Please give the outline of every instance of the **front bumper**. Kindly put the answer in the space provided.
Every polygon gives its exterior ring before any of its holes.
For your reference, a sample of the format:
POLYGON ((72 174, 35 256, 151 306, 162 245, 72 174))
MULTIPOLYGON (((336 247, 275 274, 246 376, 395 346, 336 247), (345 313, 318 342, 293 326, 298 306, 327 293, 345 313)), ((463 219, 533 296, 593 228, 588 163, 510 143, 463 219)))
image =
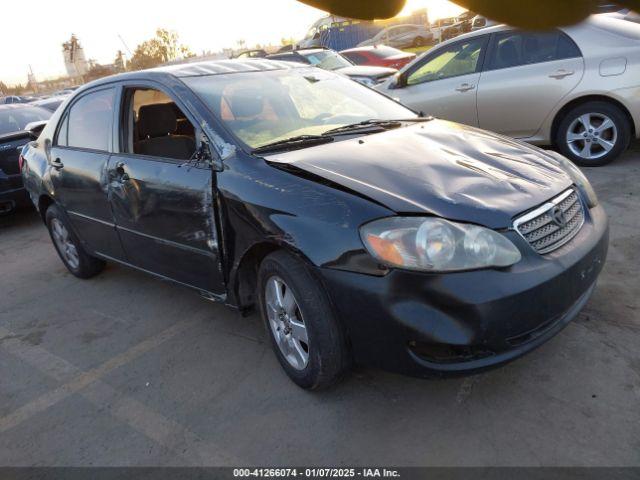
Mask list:
POLYGON ((444 274, 433 274, 396 270, 380 277, 323 268, 320 273, 338 314, 347 330, 356 362, 414 376, 429 377, 470 373, 506 363, 534 349, 559 332, 574 318, 589 298, 606 258, 608 243, 608 224, 603 208, 599 206, 586 212, 585 222, 579 233, 567 244, 544 256, 538 255, 515 231, 505 233, 521 250, 523 258, 518 264, 503 270, 492 269, 444 274))

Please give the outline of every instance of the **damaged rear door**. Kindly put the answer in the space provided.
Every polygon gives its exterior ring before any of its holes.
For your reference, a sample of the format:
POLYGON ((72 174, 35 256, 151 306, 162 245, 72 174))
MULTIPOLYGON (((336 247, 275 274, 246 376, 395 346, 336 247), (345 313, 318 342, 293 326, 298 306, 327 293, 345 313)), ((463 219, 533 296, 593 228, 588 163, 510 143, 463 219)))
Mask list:
POLYGON ((109 161, 110 200, 116 224, 129 263, 139 268, 222 297, 225 291, 218 246, 213 196, 214 174, 208 163, 195 163, 190 160, 195 150, 196 131, 193 120, 182 113, 185 109, 155 84, 137 84, 133 86, 124 85, 119 95, 120 114, 118 131, 114 133, 119 140, 116 151, 109 161))

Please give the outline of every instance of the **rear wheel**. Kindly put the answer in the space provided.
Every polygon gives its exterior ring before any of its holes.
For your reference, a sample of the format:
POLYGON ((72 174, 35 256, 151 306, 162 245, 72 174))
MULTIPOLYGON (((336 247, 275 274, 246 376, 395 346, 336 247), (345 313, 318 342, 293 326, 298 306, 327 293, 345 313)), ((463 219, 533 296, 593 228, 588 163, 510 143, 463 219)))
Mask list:
POLYGON ((67 221, 55 205, 51 205, 47 210, 45 215, 47 227, 54 245, 63 263, 72 274, 80 278, 89 278, 94 276, 101 272, 104 268, 105 262, 89 255, 83 248, 78 238, 74 234, 67 221))
POLYGON ((286 252, 278 251, 267 256, 260 266, 258 284, 261 313, 275 353, 282 367, 290 378, 299 386, 306 389, 320 389, 330 386, 339 379, 347 368, 349 358, 343 329, 335 317, 327 297, 320 284, 312 275, 304 263, 286 252))
POLYGON ((556 144, 561 153, 578 165, 585 166, 601 166, 611 162, 623 152, 629 144, 631 135, 631 127, 625 114, 617 106, 604 102, 595 102, 582 104, 569 111, 560 122, 556 136, 556 144))
POLYGON ((413 46, 416 47, 420 47, 425 45, 425 41, 423 37, 416 37, 413 42, 413 46))

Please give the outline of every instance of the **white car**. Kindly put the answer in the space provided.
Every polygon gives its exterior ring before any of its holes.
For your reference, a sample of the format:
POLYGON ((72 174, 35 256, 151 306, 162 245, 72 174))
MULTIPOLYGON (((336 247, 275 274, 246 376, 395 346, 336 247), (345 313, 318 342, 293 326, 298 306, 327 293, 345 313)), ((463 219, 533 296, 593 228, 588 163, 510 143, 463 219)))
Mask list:
POLYGON ((427 52, 405 67, 395 76, 379 85, 377 89, 415 110, 438 117, 482 128, 541 145, 554 145, 566 156, 581 165, 598 166, 610 162, 628 146, 631 138, 640 136, 640 24, 599 15, 594 15, 581 24, 543 33, 525 32, 502 25, 471 32, 441 44, 427 52))
POLYGON ((385 28, 379 32, 373 37, 358 44, 357 47, 380 45, 385 45, 397 48, 419 47, 432 43, 434 35, 428 28, 422 25, 404 24, 402 25, 396 25, 385 28))

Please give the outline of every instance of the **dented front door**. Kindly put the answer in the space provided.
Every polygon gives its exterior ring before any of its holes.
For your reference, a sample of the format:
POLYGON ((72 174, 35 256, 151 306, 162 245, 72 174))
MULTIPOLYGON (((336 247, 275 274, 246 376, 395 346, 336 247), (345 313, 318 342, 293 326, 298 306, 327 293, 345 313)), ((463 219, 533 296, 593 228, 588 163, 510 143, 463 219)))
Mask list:
POLYGON ((213 174, 208 164, 188 165, 167 159, 139 155, 117 154, 109 159, 109 196, 117 228, 129 263, 139 268, 215 294, 223 294, 224 286, 218 246, 213 197, 213 174))

